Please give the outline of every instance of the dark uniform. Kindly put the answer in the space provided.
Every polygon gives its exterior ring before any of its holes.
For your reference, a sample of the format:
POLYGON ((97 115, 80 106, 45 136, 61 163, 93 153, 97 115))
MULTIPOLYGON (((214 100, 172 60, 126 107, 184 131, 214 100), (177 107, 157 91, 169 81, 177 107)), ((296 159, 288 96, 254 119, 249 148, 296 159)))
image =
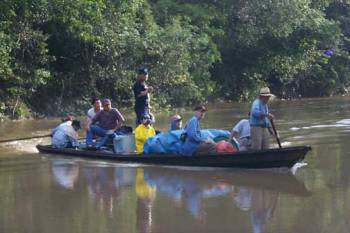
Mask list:
POLYGON ((136 81, 133 87, 133 89, 135 97, 135 105, 136 121, 136 125, 138 125, 141 123, 143 114, 144 115, 149 115, 149 98, 148 94, 143 96, 137 96, 143 91, 145 91, 147 86, 146 86, 145 82, 137 81, 136 81))

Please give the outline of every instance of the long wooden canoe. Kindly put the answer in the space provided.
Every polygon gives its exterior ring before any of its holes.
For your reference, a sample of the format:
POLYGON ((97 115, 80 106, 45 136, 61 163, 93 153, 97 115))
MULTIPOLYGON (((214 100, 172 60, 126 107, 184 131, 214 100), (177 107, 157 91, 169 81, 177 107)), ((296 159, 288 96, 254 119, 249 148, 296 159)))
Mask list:
POLYGON ((120 162, 136 163, 171 166, 184 166, 207 167, 239 168, 258 169, 262 168, 291 167, 304 159, 306 154, 312 148, 309 146, 301 146, 278 149, 273 149, 257 151, 245 151, 228 154, 229 153, 221 154, 212 154, 188 157, 179 155, 157 154, 146 155, 128 154, 115 154, 102 151, 92 151, 77 149, 79 150, 67 148, 61 149, 54 148, 49 145, 36 145, 40 153, 50 154, 97 159, 108 160, 112 160, 120 162))

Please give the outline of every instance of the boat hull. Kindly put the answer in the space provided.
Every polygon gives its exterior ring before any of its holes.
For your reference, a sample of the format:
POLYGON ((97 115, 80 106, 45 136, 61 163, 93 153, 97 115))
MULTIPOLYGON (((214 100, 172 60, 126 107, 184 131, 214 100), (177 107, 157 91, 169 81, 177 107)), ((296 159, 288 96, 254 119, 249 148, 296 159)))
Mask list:
POLYGON ((232 154, 212 154, 197 156, 192 156, 190 157, 177 155, 157 154, 147 155, 125 154, 116 154, 100 151, 93 151, 79 150, 67 148, 62 149, 52 148, 51 146, 43 145, 36 145, 40 153, 61 155, 66 156, 80 157, 94 159, 111 160, 120 162, 150 164, 154 165, 177 166, 208 167, 237 168, 258 169, 264 168, 291 167, 298 162, 304 160, 306 153, 312 148, 308 146, 291 147, 279 149, 273 149, 258 151, 237 152, 232 154))

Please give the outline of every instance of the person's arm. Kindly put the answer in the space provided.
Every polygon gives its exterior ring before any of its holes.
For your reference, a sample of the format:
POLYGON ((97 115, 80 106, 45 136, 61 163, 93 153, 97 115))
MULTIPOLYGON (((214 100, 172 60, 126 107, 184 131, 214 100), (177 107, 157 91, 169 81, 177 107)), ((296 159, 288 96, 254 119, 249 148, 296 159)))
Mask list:
POLYGON ((260 105, 260 101, 256 100, 255 102, 254 100, 251 110, 251 115, 256 118, 263 118, 265 117, 265 113, 261 110, 260 105))
POLYGON ((262 110, 261 106, 259 105, 261 104, 260 101, 254 101, 253 105, 252 106, 251 113, 254 117, 263 119, 264 118, 266 117, 270 119, 272 119, 275 117, 270 113, 268 113, 267 106, 266 107, 266 112, 262 110))
POLYGON ((153 91, 153 88, 151 87, 145 87, 145 90, 141 90, 143 89, 141 84, 135 84, 134 89, 133 87, 134 93, 134 94, 136 97, 140 97, 145 96, 149 93, 153 91))
POLYGON ((87 126, 87 130, 90 130, 90 126, 94 124, 99 121, 101 111, 97 113, 96 113, 94 117, 89 121, 87 126))
POLYGON ((72 136, 67 135, 68 140, 72 145, 74 147, 78 147, 79 145, 78 140, 76 138, 70 137, 72 136))
POLYGON ((230 139, 237 138, 239 137, 239 133, 233 129, 231 132, 230 137, 230 139))
POLYGON ((107 134, 113 134, 116 130, 122 126, 125 121, 125 119, 121 113, 116 109, 114 109, 117 116, 116 119, 116 123, 117 123, 115 128, 112 129, 107 131, 107 134))
POLYGON ((86 128, 86 130, 88 130, 91 123, 92 116, 91 118, 90 111, 91 110, 90 108, 87 112, 86 128))
POLYGON ((89 117, 87 117, 87 119, 86 123, 87 121, 86 126, 86 131, 88 131, 90 127, 91 123, 91 118, 89 117))
POLYGON ((122 115, 118 109, 115 109, 117 114, 117 119, 118 117, 117 122, 118 120, 117 128, 120 128, 122 126, 125 121, 125 119, 123 115, 122 115))
POLYGON ((145 96, 153 91, 153 88, 151 87, 146 87, 146 89, 145 90, 140 92, 137 96, 138 97, 140 97, 145 96))
POLYGON ((237 138, 239 138, 240 134, 242 131, 243 124, 243 120, 242 120, 238 122, 234 127, 231 132, 230 139, 237 138))
POLYGON ((198 124, 196 120, 191 120, 187 126, 187 128, 186 130, 188 138, 192 139, 191 140, 199 143, 203 141, 201 137, 201 136, 200 132, 198 128, 198 124))
POLYGON ((137 96, 138 97, 140 97, 145 96, 149 93, 148 88, 145 90, 140 92, 137 96))
POLYGON ((75 129, 71 126, 68 126, 65 130, 65 134, 68 139, 68 140, 72 145, 73 147, 77 147, 79 145, 78 140, 78 134, 75 129))

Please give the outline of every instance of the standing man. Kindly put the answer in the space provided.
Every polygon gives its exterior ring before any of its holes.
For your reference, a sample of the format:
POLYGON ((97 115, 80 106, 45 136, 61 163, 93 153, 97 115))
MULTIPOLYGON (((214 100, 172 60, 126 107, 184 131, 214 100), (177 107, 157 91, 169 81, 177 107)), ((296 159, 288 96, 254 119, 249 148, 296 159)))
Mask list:
POLYGON ((272 95, 268 87, 264 87, 260 89, 259 98, 254 101, 251 108, 250 122, 251 132, 251 138, 252 142, 251 145, 251 149, 256 150, 260 150, 269 149, 269 137, 271 125, 270 120, 275 118, 269 111, 267 103, 272 95))
POLYGON ((135 104, 136 122, 136 126, 137 126, 142 123, 142 116, 145 115, 149 115, 149 110, 150 106, 149 101, 150 103, 150 93, 152 93, 153 89, 152 87, 147 85, 146 82, 148 79, 148 69, 146 68, 141 68, 138 70, 138 74, 137 81, 134 83, 133 90, 135 98, 135 104))
POLYGON ((183 135, 184 139, 184 143, 181 149, 181 154, 188 156, 205 154, 209 154, 216 153, 216 143, 213 142, 202 137, 201 132, 200 124, 200 120, 204 118, 205 113, 208 109, 204 106, 201 105, 194 108, 194 114, 192 118, 187 122, 183 135))
POLYGON ((87 132, 86 143, 88 147, 93 147, 93 136, 96 135, 100 136, 102 139, 96 144, 96 148, 99 149, 107 142, 109 136, 114 134, 116 129, 120 127, 125 120, 123 116, 116 108, 112 108, 110 99, 104 99, 102 103, 103 109, 96 114, 92 119, 90 123, 87 127, 88 131, 87 132))

